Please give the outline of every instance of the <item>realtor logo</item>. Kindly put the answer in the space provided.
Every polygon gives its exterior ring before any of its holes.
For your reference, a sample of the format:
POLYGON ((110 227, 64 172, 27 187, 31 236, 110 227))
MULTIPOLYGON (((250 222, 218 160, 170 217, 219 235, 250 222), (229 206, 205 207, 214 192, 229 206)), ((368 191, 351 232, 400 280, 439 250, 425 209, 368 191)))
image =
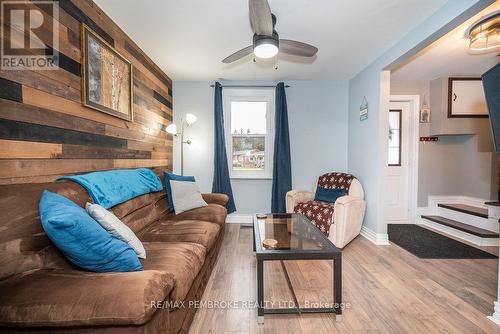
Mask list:
POLYGON ((58 22, 59 16, 59 12, 58 1, 5 1, 1 0, 1 19, 2 23, 1 32, 1 61, 0 66, 1 70, 54 70, 58 69, 59 33, 58 35, 59 26, 58 22))

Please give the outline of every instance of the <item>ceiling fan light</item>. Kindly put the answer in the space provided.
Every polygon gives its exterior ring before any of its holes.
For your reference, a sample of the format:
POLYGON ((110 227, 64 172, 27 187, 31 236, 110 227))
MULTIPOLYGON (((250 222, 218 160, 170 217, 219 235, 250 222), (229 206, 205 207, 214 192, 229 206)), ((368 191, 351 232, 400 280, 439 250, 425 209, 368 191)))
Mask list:
POLYGON ((256 57, 264 59, 271 58, 277 55, 278 51, 278 44, 277 40, 270 38, 266 38, 264 39, 260 39, 256 41, 254 48, 254 54, 256 57))

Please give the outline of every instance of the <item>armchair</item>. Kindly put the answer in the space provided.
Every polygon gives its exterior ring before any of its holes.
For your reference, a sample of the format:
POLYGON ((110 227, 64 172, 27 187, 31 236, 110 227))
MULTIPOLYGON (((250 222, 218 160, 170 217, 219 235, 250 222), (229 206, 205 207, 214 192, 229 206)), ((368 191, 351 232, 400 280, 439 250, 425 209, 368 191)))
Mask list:
POLYGON ((360 232, 366 209, 366 204, 364 200, 364 192, 361 183, 352 175, 344 173, 328 173, 319 177, 314 187, 313 191, 297 190, 291 190, 286 195, 286 209, 287 213, 302 213, 327 236, 334 243, 336 247, 342 248, 357 236, 360 232), (338 198, 335 203, 320 202, 314 201, 316 188, 318 186, 331 189, 346 189, 346 195, 338 198))

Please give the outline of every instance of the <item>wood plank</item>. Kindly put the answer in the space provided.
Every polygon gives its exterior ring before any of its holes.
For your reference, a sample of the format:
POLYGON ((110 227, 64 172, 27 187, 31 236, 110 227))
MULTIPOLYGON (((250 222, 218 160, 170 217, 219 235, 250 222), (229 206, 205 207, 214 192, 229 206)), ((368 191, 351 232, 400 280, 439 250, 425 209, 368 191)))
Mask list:
POLYGON ((22 86, 20 84, 13 81, 2 78, 0 78, 0 98, 6 99, 18 102, 22 102, 23 98, 22 90, 22 86))
POLYGON ((132 140, 127 140, 127 147, 130 149, 141 150, 159 152, 171 153, 173 144, 172 142, 168 142, 166 145, 157 145, 150 143, 132 140))
POLYGON ((126 148, 127 141, 123 139, 107 136, 60 128, 29 123, 23 122, 0 119, 0 139, 16 140, 23 141, 32 141, 48 143, 69 144, 122 148, 126 148))
POLYGON ((470 225, 459 222, 454 220, 439 216, 422 215, 422 219, 426 219, 442 225, 444 225, 461 231, 477 236, 481 238, 496 238, 500 237, 498 233, 487 230, 470 225))
MULTIPOLYGON (((343 249, 343 294, 347 308, 344 312, 342 322, 336 322, 331 314, 266 315, 264 325, 258 325, 256 310, 251 307, 242 310, 202 308, 196 313, 189 334, 208 333, 242 332, 254 334, 269 333, 325 334, 340 333, 498 333, 498 327, 485 317, 492 313, 497 291, 498 259, 478 260, 422 260, 395 245, 377 246, 359 236, 343 249)), ((256 301, 256 263, 252 248, 252 229, 241 229, 240 224, 228 224, 225 228, 225 236, 218 260, 202 297, 202 301, 219 300, 256 301)), ((328 300, 331 289, 331 261, 285 261, 295 291, 300 292, 299 301, 328 300)), ((264 277, 269 297, 284 301, 288 300, 279 266, 266 264, 264 277)), ((498 251, 498 246, 489 248, 498 251)))
POLYGON ((52 158, 56 157, 62 153, 62 145, 58 144, 42 143, 36 142, 20 141, 4 140, 0 140, 0 159, 21 159, 44 158, 52 158))
POLYGON ((139 63, 146 68, 148 72, 154 75, 156 79, 160 81, 163 85, 171 87, 172 80, 140 49, 118 25, 111 20, 108 15, 93 2, 92 1, 78 0, 74 0, 75 5, 79 7, 86 15, 104 28, 108 29, 115 39, 115 48, 123 47, 123 48, 128 54, 132 55, 136 63, 139 63))
MULTIPOLYGON (((53 95, 59 96, 72 101, 79 102, 81 101, 81 91, 70 86, 43 75, 41 73, 42 71, 16 70, 7 70, 9 71, 2 70, 0 73, 0 77, 5 79, 49 93, 53 95)), ((58 73, 64 71, 55 71, 52 76, 56 77, 58 73)))
MULTIPOLYGON (((0 71, 0 160, 0 184, 39 182, 49 182, 62 175, 116 168, 148 167, 155 169, 172 169, 172 155, 173 137, 164 131, 172 121, 172 84, 170 78, 96 5, 90 0, 59 1, 60 8, 57 23, 60 45, 52 45, 49 20, 45 20, 40 30, 42 39, 48 46, 47 54, 58 50, 60 71, 0 71), (81 99, 81 50, 80 39, 82 22, 86 24, 132 62, 134 69, 134 87, 139 97, 139 103, 134 103, 135 121, 129 122, 84 106, 81 99)), ((42 4, 32 3, 28 5, 42 9, 45 15, 53 15, 42 4)), ((22 39, 11 41, 20 44, 22 39)))
POLYGON ((142 132, 131 131, 130 129, 122 129, 122 128, 105 125, 105 133, 107 136, 125 139, 129 139, 146 142, 158 145, 167 145, 167 139, 162 139, 164 138, 152 136, 142 132))
POLYGON ((0 99, 0 118, 5 119, 50 126, 104 135, 105 133, 105 125, 99 122, 94 121, 46 109, 16 102, 3 99, 0 99))
MULTIPOLYGON (((58 157, 65 159, 80 159, 84 158, 91 159, 151 159, 152 157, 152 152, 120 148, 101 147, 93 146, 63 144, 61 153, 58 157)), ((154 157, 153 159, 165 159, 168 157, 154 157)), ((168 155, 168 153, 163 153, 164 155, 168 155)))
POLYGON ((143 72, 136 68, 135 68, 133 73, 134 79, 134 84, 136 84, 140 87, 141 86, 148 87, 149 89, 153 89, 157 91, 164 96, 166 96, 169 101, 172 101, 172 97, 171 93, 169 93, 170 86, 168 87, 163 86, 165 85, 157 85, 154 81, 150 80, 148 76, 143 73, 143 72))
POLYGON ((29 105, 35 106, 83 118, 123 128, 127 128, 126 121, 118 118, 93 109, 85 107, 78 103, 56 96, 47 93, 27 86, 22 86, 23 102, 29 105))
POLYGON ((114 164, 112 159, 104 159, 100 160, 94 159, 37 159, 35 160, 0 160, 0 178, 9 178, 30 177, 34 175, 57 175, 75 173, 86 172, 100 170, 114 169, 114 164))
MULTIPOLYGON (((80 47, 76 47, 68 42, 68 29, 57 20, 48 19, 51 17, 44 9, 39 11, 44 17, 44 19, 41 26, 37 30, 37 37, 47 46, 51 48, 55 47, 53 42, 52 23, 58 28, 58 51, 74 61, 79 62, 81 58, 80 47)), ((10 32, 11 27, 10 22, 5 21, 3 24, 4 29, 6 32, 3 37, 5 41, 7 41, 16 45, 22 45, 23 42, 18 39, 19 34, 11 35, 10 32)), ((22 5, 29 9, 34 9, 39 10, 41 6, 25 3, 22 5)))
POLYGON ((116 159, 114 160, 113 161, 113 168, 128 168, 151 167, 159 167, 168 166, 169 164, 169 160, 165 159, 153 160, 155 159, 128 159, 130 160, 122 159, 116 159))
POLYGON ((488 218, 488 209, 473 206, 462 204, 445 204, 439 203, 438 206, 443 208, 460 212, 477 216, 483 218, 488 218))
POLYGON ((77 6, 71 1, 60 1, 59 4, 60 8, 70 15, 75 19, 80 22, 85 24, 93 30, 102 38, 108 43, 113 46, 114 44, 114 39, 102 28, 83 11, 82 12, 81 8, 83 4, 81 1, 77 6))

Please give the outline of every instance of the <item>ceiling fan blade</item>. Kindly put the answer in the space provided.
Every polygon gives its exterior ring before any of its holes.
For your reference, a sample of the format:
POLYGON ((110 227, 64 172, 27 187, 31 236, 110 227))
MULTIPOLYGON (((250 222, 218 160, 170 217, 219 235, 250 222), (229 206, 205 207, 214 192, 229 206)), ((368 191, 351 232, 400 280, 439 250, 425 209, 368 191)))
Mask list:
POLYGON ((249 0, 249 4, 250 20, 253 31, 258 35, 272 36, 273 32, 273 24, 271 12, 270 7, 267 0, 249 0))
POLYGON ((279 39, 279 51, 288 54, 297 56, 308 57, 312 57, 318 52, 317 48, 311 45, 302 42, 291 40, 283 39, 279 39))
POLYGON ((252 53, 253 51, 253 45, 246 47, 232 54, 226 58, 221 61, 224 63, 231 63, 240 59, 252 53))

